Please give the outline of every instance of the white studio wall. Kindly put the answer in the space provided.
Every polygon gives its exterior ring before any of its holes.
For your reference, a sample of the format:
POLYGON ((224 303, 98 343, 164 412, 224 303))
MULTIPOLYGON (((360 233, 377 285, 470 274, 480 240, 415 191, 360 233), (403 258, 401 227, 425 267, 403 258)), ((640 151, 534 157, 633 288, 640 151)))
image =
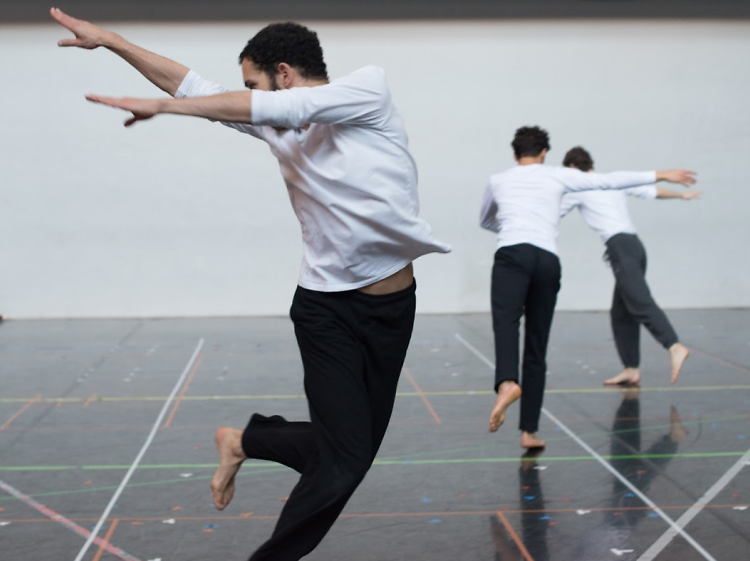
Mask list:
MULTIPOLYGON (((488 175, 514 164, 509 144, 517 127, 536 123, 550 130, 552 147, 548 162, 558 164, 568 148, 579 143, 591 151, 598 171, 687 167, 699 171, 701 201, 634 201, 630 206, 650 258, 649 279, 657 300, 666 308, 750 307, 750 267, 748 263, 750 190, 743 173, 745 156, 750 150, 750 22, 498 22, 452 23, 313 23, 321 38, 332 78, 370 63, 385 67, 397 105, 405 117, 420 175, 422 213, 440 239, 454 245, 452 255, 424 257, 417 262, 420 312, 489 311, 489 280, 495 236, 478 228, 478 208, 488 175)), ((301 256, 298 228, 274 159, 262 142, 201 120, 166 116, 125 130, 121 125, 127 114, 85 102, 84 93, 156 97, 162 94, 119 58, 104 50, 59 49, 55 43, 68 32, 51 24, 47 26, 0 26, 0 313, 10 317, 130 317, 287 314, 301 256)), ((242 87, 236 56, 261 22, 216 25, 110 25, 129 40, 190 66, 207 77, 235 90, 242 87)), ((607 309, 613 281, 601 258, 604 246, 576 215, 563 221, 559 242, 564 277, 558 310, 607 309)))

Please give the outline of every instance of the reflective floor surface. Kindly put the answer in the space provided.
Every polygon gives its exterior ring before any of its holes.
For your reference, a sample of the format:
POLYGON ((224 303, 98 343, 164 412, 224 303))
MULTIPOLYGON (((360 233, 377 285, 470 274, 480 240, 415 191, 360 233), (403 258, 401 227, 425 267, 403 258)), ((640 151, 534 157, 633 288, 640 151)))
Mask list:
MULTIPOLYGON (((750 310, 670 311, 681 340, 693 350, 677 385, 669 386, 668 355, 644 332, 641 388, 604 388, 601 381, 619 371, 605 313, 557 313, 549 355, 548 387, 540 434, 548 442, 541 454, 523 454, 516 429, 517 405, 498 434, 487 433, 487 418, 492 404, 493 350, 489 315, 419 316, 401 382, 394 417, 375 465, 324 542, 308 557, 311 561, 472 560, 556 561, 750 559, 750 310)), ((294 472, 265 462, 248 461, 239 472, 234 502, 223 513, 213 509, 208 486, 217 462, 213 441, 214 429, 224 425, 243 426, 253 411, 306 420, 300 361, 290 321, 283 318, 240 318, 236 319, 15 321, 0 324, 0 557, 1 561, 115 560, 138 561, 244 560, 271 534, 278 513, 297 478, 294 472)))

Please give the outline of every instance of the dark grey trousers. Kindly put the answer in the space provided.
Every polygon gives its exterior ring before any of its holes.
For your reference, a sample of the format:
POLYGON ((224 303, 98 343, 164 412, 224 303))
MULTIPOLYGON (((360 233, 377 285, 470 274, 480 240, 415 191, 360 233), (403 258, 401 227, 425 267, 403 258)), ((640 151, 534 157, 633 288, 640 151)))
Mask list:
POLYGON ((611 265, 616 281, 610 315, 612 330, 617 350, 624 368, 637 368, 640 364, 640 325, 643 324, 660 344, 667 348, 678 342, 678 336, 665 314, 654 301, 645 278, 647 262, 646 250, 636 234, 619 233, 606 242, 606 255, 611 265))

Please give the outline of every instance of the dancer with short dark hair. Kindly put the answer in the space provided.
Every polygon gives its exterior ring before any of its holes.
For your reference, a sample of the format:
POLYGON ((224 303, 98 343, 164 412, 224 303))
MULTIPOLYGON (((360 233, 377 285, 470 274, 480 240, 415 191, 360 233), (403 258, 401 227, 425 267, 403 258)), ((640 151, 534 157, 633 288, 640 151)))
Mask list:
MULTIPOLYGON (((678 336, 666 315, 654 300, 645 278, 647 260, 645 248, 639 238, 628 211, 626 195, 644 199, 674 199, 691 200, 700 197, 701 191, 678 192, 651 185, 617 191, 588 191, 565 194, 562 200, 561 217, 578 208, 585 222, 599 234, 606 247, 606 257, 610 264, 616 281, 610 313, 610 320, 616 348, 624 369, 615 376, 604 381, 605 385, 638 385, 641 379, 640 366, 640 326, 644 325, 658 342, 669 352, 671 384, 676 382, 684 362, 689 354, 689 349, 679 342, 678 336)), ((594 162, 589 153, 582 147, 575 147, 568 151, 562 165, 586 172, 593 172, 594 162)))
POLYGON ((598 189, 621 189, 665 181, 689 185, 695 182, 694 173, 686 170, 675 170, 651 172, 618 172, 606 174, 585 173, 571 168, 543 165, 550 146, 547 132, 537 127, 523 127, 517 130, 512 145, 517 166, 490 177, 481 207, 480 222, 482 227, 497 233, 498 242, 492 274, 491 297, 496 358, 495 390, 498 394, 489 418, 489 431, 494 432, 504 423, 507 409, 516 400, 521 399, 520 429, 522 446, 526 448, 544 447, 544 441, 536 437, 546 381, 546 351, 560 280, 561 271, 556 246, 562 196, 567 192, 598 189), (519 385, 519 341, 520 321, 523 316, 525 320, 524 354, 521 381, 519 385))
POLYGON ((316 34, 305 27, 290 23, 268 25, 249 41, 239 58, 247 92, 229 92, 186 67, 127 42, 122 37, 53 9, 51 16, 77 36, 59 44, 90 49, 104 46, 128 61, 149 80, 176 99, 120 99, 88 95, 89 100, 132 112, 126 126, 165 113, 191 115, 214 120, 268 142, 277 159, 302 229, 303 261, 291 312, 302 359, 311 422, 289 422, 278 416, 253 415, 245 431, 223 428, 215 433, 220 463, 211 485, 215 507, 224 510, 234 496, 236 472, 247 457, 275 461, 302 473, 285 504, 271 538, 254 553, 250 560, 296 561, 311 552, 324 537, 371 466, 386 431, 394 404, 396 389, 413 328, 416 301, 412 262, 421 255, 434 252, 447 253, 451 248, 433 238, 429 225, 418 217, 417 168, 408 148, 404 124, 396 110, 382 69, 369 66, 330 82, 316 34))

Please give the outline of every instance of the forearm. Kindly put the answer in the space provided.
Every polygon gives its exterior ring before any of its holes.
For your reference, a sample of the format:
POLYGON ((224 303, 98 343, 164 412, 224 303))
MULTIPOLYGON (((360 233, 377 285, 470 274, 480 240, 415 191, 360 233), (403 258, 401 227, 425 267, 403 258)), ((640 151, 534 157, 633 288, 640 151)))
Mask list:
POLYGON ((158 112, 173 114, 195 116, 217 121, 223 121, 252 124, 251 117, 251 109, 252 91, 244 92, 230 92, 211 96, 176 99, 165 99, 160 101, 158 112))
POLYGON ((102 45, 125 60, 156 86, 170 95, 174 96, 178 88, 188 73, 189 69, 181 64, 132 44, 120 36, 112 32, 107 32, 103 38, 102 45))

